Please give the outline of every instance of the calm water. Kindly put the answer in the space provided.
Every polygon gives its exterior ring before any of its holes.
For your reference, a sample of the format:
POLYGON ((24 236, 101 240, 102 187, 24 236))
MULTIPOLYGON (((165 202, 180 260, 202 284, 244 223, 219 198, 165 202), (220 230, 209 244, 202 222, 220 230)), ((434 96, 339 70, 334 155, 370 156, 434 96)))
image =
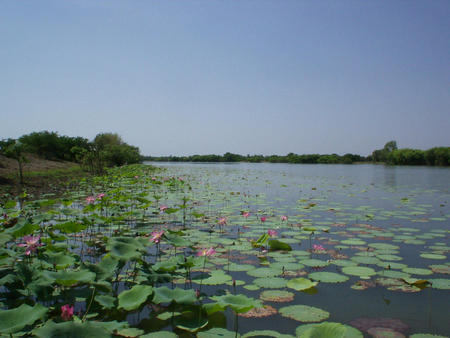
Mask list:
MULTIPOLYGON (((440 265, 449 266, 450 194, 450 169, 426 167, 393 167, 378 165, 323 165, 223 163, 150 163, 167 169, 169 174, 184 177, 193 184, 193 196, 201 196, 203 207, 218 215, 230 216, 228 236, 234 239, 238 230, 244 232, 243 237, 251 238, 258 233, 250 228, 242 230, 240 219, 240 210, 249 210, 253 214, 268 214, 267 228, 276 228, 281 239, 298 238, 292 234, 303 226, 329 227, 329 233, 316 232, 309 241, 305 235, 300 236, 301 240, 289 242, 295 250, 310 250, 312 243, 321 244, 328 250, 340 253, 348 260, 363 255, 365 248, 372 243, 386 243, 398 246, 397 250, 390 252, 392 262, 406 265, 394 270, 404 274, 404 267, 426 269, 431 274, 420 274, 408 272, 411 277, 419 279, 449 279, 448 273, 431 272, 431 266, 440 265), (353 238, 363 241, 362 245, 345 245, 340 241, 353 238), (280 222, 280 215, 286 215, 290 218, 288 224, 280 222), (420 254, 435 254, 435 258, 423 258, 420 254)), ((378 274, 364 280, 373 283, 372 287, 362 291, 350 288, 360 279, 352 275, 346 283, 319 283, 314 294, 294 291, 296 299, 290 303, 267 303, 278 309, 286 305, 301 304, 318 307, 331 313, 329 321, 347 324, 360 317, 398 319, 410 327, 404 333, 431 333, 445 335, 450 335, 450 293, 449 289, 426 288, 418 292, 393 291, 377 283, 377 278, 383 277, 383 264, 358 264, 375 269, 378 274)), ((295 334, 295 328, 302 323, 278 315, 260 319, 239 318, 239 332, 243 333, 257 329, 271 329, 284 333, 295 334)), ((322 269, 305 266, 305 273, 324 271, 342 273, 341 266, 332 264, 322 269)), ((250 283, 252 278, 242 272, 235 272, 232 277, 250 283)), ((258 299, 261 290, 252 291, 241 288, 237 291, 258 299)), ((332 262, 335 257, 313 253, 310 257, 332 262)), ((232 331, 234 327, 234 317, 228 313, 225 326, 232 331)), ((375 255, 368 252, 367 257, 375 255)))

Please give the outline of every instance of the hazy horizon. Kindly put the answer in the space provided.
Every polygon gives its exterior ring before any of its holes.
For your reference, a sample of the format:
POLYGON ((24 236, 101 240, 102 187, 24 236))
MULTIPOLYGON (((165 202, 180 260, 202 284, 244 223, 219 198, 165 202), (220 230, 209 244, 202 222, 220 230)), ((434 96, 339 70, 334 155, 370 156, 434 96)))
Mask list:
POLYGON ((293 1, 257 0, 239 1, 50 1, 5 1, 0 3, 1 78, 0 87, 0 138, 14 138, 36 131, 56 131, 61 135, 80 136, 92 139, 100 132, 116 132, 128 143, 139 147, 144 156, 176 156, 231 153, 268 155, 352 153, 367 156, 390 140, 396 140, 399 148, 427 149, 437 146, 450 146, 450 43, 450 1, 445 1, 293 1))

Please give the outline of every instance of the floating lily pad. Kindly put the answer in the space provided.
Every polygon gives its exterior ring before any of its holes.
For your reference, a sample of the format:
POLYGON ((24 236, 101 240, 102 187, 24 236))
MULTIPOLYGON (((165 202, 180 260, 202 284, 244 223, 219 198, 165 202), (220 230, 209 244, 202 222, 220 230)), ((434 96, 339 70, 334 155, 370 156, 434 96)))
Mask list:
POLYGON ((320 282, 331 283, 341 283, 346 281, 350 278, 349 277, 344 275, 332 272, 313 272, 308 275, 308 277, 312 279, 320 282))
POLYGON ((317 282, 312 282, 311 280, 304 278, 294 278, 296 279, 292 279, 287 282, 287 287, 299 291, 306 290, 316 286, 319 283, 317 282))
POLYGON ((211 329, 207 331, 202 331, 197 333, 197 337, 200 338, 209 338, 224 337, 233 338, 237 337, 241 337, 238 333, 236 336, 236 332, 227 330, 223 328, 217 328, 217 327, 211 329))
POLYGON ((437 273, 446 274, 450 274, 450 266, 448 265, 430 265, 429 267, 433 272, 437 273))
POLYGON ((345 274, 362 277, 369 277, 375 275, 376 273, 374 269, 368 267, 354 266, 346 266, 348 267, 343 267, 342 270, 345 274))
POLYGON ((266 290, 260 294, 260 299, 264 301, 279 302, 289 302, 294 300, 294 293, 288 291, 280 290, 266 290))
POLYGON ((260 337, 264 337, 283 338, 295 338, 294 336, 287 334, 282 334, 276 331, 270 330, 257 330, 246 333, 241 337, 243 338, 260 337))
POLYGON ((400 332, 394 330, 390 328, 380 327, 373 327, 367 330, 367 331, 370 335, 371 336, 375 338, 406 338, 405 335, 400 332))
POLYGON ((328 265, 329 265, 329 263, 325 261, 317 259, 307 259, 299 261, 306 266, 315 267, 324 267, 328 265))
POLYGON ((432 271, 428 269, 418 268, 408 268, 410 267, 402 269, 402 271, 403 271, 410 274, 417 275, 431 275, 432 273, 432 271))
POLYGON ((267 268, 257 268, 247 272, 248 275, 255 277, 274 277, 280 275, 281 275, 282 271, 281 269, 267 268))
POLYGON ((175 333, 168 331, 157 331, 159 332, 154 332, 146 334, 147 335, 143 335, 139 338, 178 338, 178 334, 177 336, 175 333))
POLYGON ((301 338, 324 337, 332 337, 355 338, 363 338, 363 333, 351 326, 339 323, 329 322, 325 322, 317 324, 305 324, 297 327, 296 332, 296 336, 301 338))
POLYGON ((283 307, 279 309, 279 312, 282 316, 303 322, 319 322, 324 320, 328 318, 330 314, 328 312, 318 308, 304 305, 292 305, 290 306, 283 307))
POLYGON ((446 257, 445 255, 430 253, 423 253, 419 256, 423 258, 430 259, 439 260, 446 259, 446 257))
POLYGON ((439 289, 449 290, 450 288, 450 279, 429 279, 429 281, 431 284, 432 288, 439 289))
POLYGON ((262 288, 273 288, 271 289, 283 288, 286 286, 287 282, 285 279, 277 277, 270 277, 266 278, 257 278, 252 282, 256 285, 262 288))

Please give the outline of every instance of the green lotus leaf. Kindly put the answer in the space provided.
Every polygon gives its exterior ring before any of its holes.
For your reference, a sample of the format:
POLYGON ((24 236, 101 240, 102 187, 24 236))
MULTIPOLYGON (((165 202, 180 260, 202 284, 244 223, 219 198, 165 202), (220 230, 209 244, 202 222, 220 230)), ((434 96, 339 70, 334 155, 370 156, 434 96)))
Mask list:
POLYGON ((203 328, 208 325, 208 318, 198 311, 201 311, 196 309, 195 311, 186 311, 182 313, 183 314, 174 318, 174 325, 179 329, 193 333, 203 328))
POLYGON ((96 338, 111 337, 111 335, 102 325, 102 323, 96 322, 92 322, 88 321, 83 323, 70 321, 59 323, 55 323, 52 321, 48 321, 44 326, 37 329, 32 332, 38 337, 47 338, 74 337, 72 338, 83 337, 94 337, 96 338))
POLYGON ((284 288, 286 285, 286 280, 282 278, 276 277, 267 277, 265 278, 258 278, 254 279, 253 283, 258 286, 262 288, 273 288, 271 289, 284 288))
POLYGON ((267 291, 263 291, 260 295, 260 299, 264 301, 281 302, 289 302, 293 300, 294 298, 294 293, 288 291, 280 290, 265 290, 267 291))
POLYGON ((415 275, 430 275, 433 273, 432 271, 428 269, 418 268, 408 268, 410 267, 402 269, 403 272, 415 275))
POLYGON ((63 233, 68 234, 72 233, 76 233, 86 229, 88 226, 88 224, 78 222, 70 221, 69 222, 61 223, 53 225, 53 228, 58 230, 63 233))
POLYGON ((308 275, 308 277, 312 279, 320 282, 331 283, 341 283, 346 281, 350 278, 349 277, 344 275, 332 272, 313 272, 308 275))
POLYGON ((278 240, 274 239, 273 240, 269 240, 268 245, 269 243, 270 251, 291 251, 292 249, 292 247, 288 244, 278 240))
POLYGON ((369 243, 368 246, 376 249, 385 250, 397 250, 400 248, 397 246, 392 244, 384 243, 369 243))
POLYGON ((71 286, 75 284, 82 283, 91 283, 96 279, 96 274, 92 272, 85 269, 75 271, 60 271, 54 272, 50 271, 46 271, 42 274, 51 280, 54 280, 58 284, 65 286, 71 286))
POLYGON ((122 328, 124 329, 117 330, 117 335, 127 337, 127 338, 130 337, 130 338, 135 337, 141 337, 141 336, 144 332, 143 330, 136 328, 122 328))
POLYGON ((438 289, 442 289, 446 290, 450 289, 450 279, 429 279, 429 281, 431 284, 432 288, 438 289))
POLYGON ((231 263, 228 267, 227 265, 227 270, 232 271, 248 271, 256 268, 255 267, 255 266, 248 264, 241 264, 231 263))
POLYGON ((216 327, 211 329, 207 331, 202 331, 197 333, 197 337, 200 338, 209 338, 224 337, 233 338, 237 337, 241 337, 242 336, 233 331, 229 331, 223 328, 220 328, 216 327))
POLYGON ((254 277, 261 277, 259 278, 266 277, 274 277, 282 274, 282 269, 266 268, 257 268, 249 271, 247 271, 247 274, 254 277))
POLYGON ((422 253, 420 256, 420 257, 428 259, 432 259, 439 260, 446 259, 446 257, 445 255, 430 253, 422 253))
POLYGON ((355 256, 351 258, 352 261, 363 264, 378 264, 382 261, 376 257, 357 256, 356 256, 355 256))
POLYGON ((304 305, 292 305, 290 306, 283 307, 279 309, 279 312, 282 316, 303 322, 320 322, 327 319, 330 315, 329 312, 323 310, 318 308, 304 305))
POLYGON ((112 256, 117 258, 123 261, 127 261, 135 259, 140 258, 142 254, 138 251, 139 247, 134 246, 136 245, 115 241, 111 241, 111 244, 107 244, 107 248, 112 256))
POLYGON ((25 327, 25 326, 33 324, 36 320, 41 319, 47 313, 48 309, 42 305, 38 304, 32 307, 25 304, 23 304, 18 307, 10 310, 0 310, 0 332, 6 334, 10 334, 18 331, 25 327))
POLYGON ((343 267, 346 266, 355 266, 359 263, 349 260, 339 259, 337 260, 332 260, 331 263, 335 265, 343 267))
POLYGON ((64 268, 65 268, 75 263, 75 258, 69 254, 64 252, 60 252, 56 253, 47 251, 44 256, 44 260, 48 262, 50 264, 55 265, 57 269, 64 268))
POLYGON ((343 244, 354 246, 361 246, 366 244, 366 242, 362 240, 354 238, 355 239, 351 239, 343 240, 340 242, 343 244))
POLYGON ((304 259, 306 260, 302 260, 299 262, 307 266, 314 267, 324 267, 330 264, 326 261, 321 260, 317 259, 304 259))
POLYGON ((116 298, 108 295, 98 295, 94 297, 95 301, 101 305, 103 309, 110 309, 114 307, 116 298))
MULTIPOLYGON (((233 278, 229 275, 220 270, 214 270, 211 274, 209 278, 203 279, 203 284, 206 285, 217 285, 224 284, 229 281, 233 278)), ((193 282, 200 283, 202 282, 199 280, 193 280, 193 282)))
POLYGON ((152 286, 144 285, 135 285, 129 290, 123 291, 118 297, 119 304, 118 309, 122 308, 128 311, 131 311, 136 309, 147 300, 148 297, 152 294, 153 290, 152 286))
POLYGON ((287 282, 287 287, 299 291, 306 290, 316 286, 319 283, 317 282, 312 282, 311 280, 304 278, 294 278, 296 279, 292 279, 287 282))
POLYGON ((270 330, 254 330, 243 335, 242 338, 259 337, 264 337, 283 338, 296 338, 292 335, 286 334, 282 334, 276 331, 270 330))
POLYGON ((296 336, 303 338, 321 337, 326 338, 331 337, 354 338, 363 338, 363 333, 351 326, 339 323, 329 322, 323 322, 319 324, 307 324, 297 327, 296 332, 296 336))
POLYGON ((243 313, 248 311, 256 307, 261 307, 260 301, 246 296, 242 294, 233 295, 231 294, 220 296, 214 296, 210 298, 214 300, 221 306, 224 307, 229 307, 237 313, 243 313))
POLYGON ((410 278, 410 274, 404 272, 392 270, 383 270, 378 273, 378 275, 380 275, 384 277, 395 278, 410 278))
POLYGON ((366 267, 354 266, 348 266, 342 268, 342 272, 344 272, 346 274, 361 277, 369 277, 375 275, 376 273, 374 269, 366 267))
POLYGON ((448 338, 448 336, 444 336, 431 334, 423 333, 417 333, 409 336, 409 338, 448 338))
POLYGON ((159 332, 154 332, 144 335, 143 335, 139 338, 178 338, 178 335, 172 332, 168 331, 157 331, 159 332))
POLYGON ((155 293, 152 301, 156 304, 175 302, 179 304, 191 304, 196 303, 197 299, 195 291, 192 289, 185 290, 180 288, 169 289, 168 287, 164 286, 153 289, 155 293))
POLYGON ((383 261, 399 261, 403 259, 403 258, 397 255, 387 254, 380 254, 376 256, 383 261))

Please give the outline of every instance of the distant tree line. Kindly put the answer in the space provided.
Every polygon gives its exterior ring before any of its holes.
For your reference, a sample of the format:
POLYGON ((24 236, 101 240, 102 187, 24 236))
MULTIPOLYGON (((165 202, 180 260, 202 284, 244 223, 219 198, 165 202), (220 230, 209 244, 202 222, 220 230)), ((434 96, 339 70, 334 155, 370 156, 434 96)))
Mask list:
POLYGON ((144 156, 142 160, 165 162, 245 162, 258 163, 262 162, 275 163, 325 164, 351 164, 357 162, 363 162, 384 163, 394 165, 419 165, 446 166, 450 166, 450 147, 436 147, 426 150, 411 149, 407 148, 402 149, 398 149, 396 141, 388 141, 382 149, 375 150, 372 154, 366 157, 348 153, 344 155, 332 154, 307 154, 299 155, 294 153, 290 153, 284 156, 280 155, 247 155, 245 156, 228 152, 223 155, 218 155, 214 154, 206 155, 176 156, 162 156, 158 157, 148 156, 144 156))
POLYGON ((394 165, 419 165, 442 166, 450 166, 450 147, 435 147, 427 150, 423 150, 406 148, 398 149, 396 141, 390 141, 385 144, 384 148, 373 151, 372 155, 368 157, 368 160, 375 162, 381 162, 394 165))
POLYGON ((294 163, 323 164, 327 163, 346 164, 350 164, 356 162, 364 161, 365 157, 353 154, 346 154, 342 156, 335 154, 328 154, 324 155, 316 154, 311 154, 301 155, 290 153, 285 156, 279 155, 271 155, 267 156, 261 155, 247 155, 245 156, 228 152, 223 155, 213 155, 215 154, 208 155, 176 156, 167 156, 157 157, 147 156, 142 159, 150 161, 191 162, 245 162, 258 163, 262 162, 277 163, 294 163))
POLYGON ((93 173, 102 174, 105 167, 120 166, 125 164, 140 163, 141 159, 139 148, 126 144, 118 134, 112 133, 101 133, 96 136, 93 141, 80 137, 59 136, 57 132, 41 131, 24 135, 17 139, 4 139, 0 141, 0 154, 16 159, 19 164, 19 170, 22 166, 22 164, 26 159, 25 153, 31 153, 49 160, 78 162, 87 170, 93 173))

